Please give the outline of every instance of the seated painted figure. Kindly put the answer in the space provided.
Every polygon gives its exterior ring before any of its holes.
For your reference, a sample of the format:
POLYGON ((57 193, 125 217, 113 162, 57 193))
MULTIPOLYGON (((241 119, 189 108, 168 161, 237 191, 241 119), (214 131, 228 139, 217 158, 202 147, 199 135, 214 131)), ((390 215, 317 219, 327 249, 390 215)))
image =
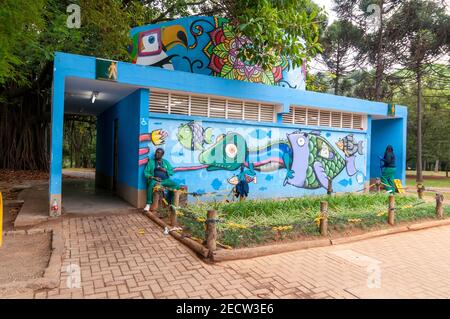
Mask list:
MULTIPOLYGON (((149 211, 153 201, 153 190, 156 185, 160 185, 167 188, 179 190, 180 186, 175 182, 169 178, 174 174, 173 169, 171 165, 168 160, 163 159, 164 152, 165 151, 161 148, 156 149, 154 159, 150 159, 147 164, 144 171, 144 175, 148 182, 147 203, 144 209, 145 211, 149 211)), ((173 195, 173 191, 169 191, 169 203, 172 204, 173 195)))

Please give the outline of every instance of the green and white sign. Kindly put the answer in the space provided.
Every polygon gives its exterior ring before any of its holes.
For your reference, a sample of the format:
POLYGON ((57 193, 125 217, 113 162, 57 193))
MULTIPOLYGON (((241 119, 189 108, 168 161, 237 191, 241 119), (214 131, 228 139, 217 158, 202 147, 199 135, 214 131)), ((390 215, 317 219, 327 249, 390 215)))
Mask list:
POLYGON ((118 78, 117 61, 108 60, 100 59, 96 59, 96 79, 103 80, 113 81, 117 81, 118 78))

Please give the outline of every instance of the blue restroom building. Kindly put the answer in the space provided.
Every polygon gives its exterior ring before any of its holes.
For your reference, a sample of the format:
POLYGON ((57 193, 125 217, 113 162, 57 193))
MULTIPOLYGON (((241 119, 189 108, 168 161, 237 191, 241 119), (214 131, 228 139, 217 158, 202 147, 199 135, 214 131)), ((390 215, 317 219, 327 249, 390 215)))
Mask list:
POLYGON ((49 191, 50 215, 59 215, 64 201, 62 194, 62 154, 64 114, 88 114, 97 116, 97 141, 96 186, 115 190, 117 195, 138 208, 145 205, 147 183, 143 175, 143 169, 157 147, 162 147, 175 172, 173 179, 188 188, 189 192, 216 194, 205 199, 223 199, 242 177, 250 183, 250 198, 292 197, 325 194, 330 183, 334 192, 353 192, 365 190, 372 180, 380 175, 379 159, 388 144, 393 146, 397 160, 397 178, 405 182, 407 107, 402 106, 313 92, 305 90, 306 67, 292 68, 283 56, 268 71, 239 59, 237 55, 239 48, 249 40, 233 33, 226 19, 211 17, 189 17, 155 25, 149 25, 135 28, 130 31, 131 62, 114 61, 59 52, 55 53, 51 119, 52 123, 50 184, 49 191))

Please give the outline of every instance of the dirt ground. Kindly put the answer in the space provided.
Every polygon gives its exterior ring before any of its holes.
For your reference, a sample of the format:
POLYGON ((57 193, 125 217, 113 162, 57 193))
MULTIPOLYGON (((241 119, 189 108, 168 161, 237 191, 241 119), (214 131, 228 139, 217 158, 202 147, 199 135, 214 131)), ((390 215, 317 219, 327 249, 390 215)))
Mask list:
POLYGON ((51 253, 51 233, 42 233, 44 234, 24 235, 14 235, 4 236, 3 240, 3 244, 0 248, 0 285, 13 282, 24 281, 31 279, 39 278, 43 276, 44 271, 48 264, 51 253))

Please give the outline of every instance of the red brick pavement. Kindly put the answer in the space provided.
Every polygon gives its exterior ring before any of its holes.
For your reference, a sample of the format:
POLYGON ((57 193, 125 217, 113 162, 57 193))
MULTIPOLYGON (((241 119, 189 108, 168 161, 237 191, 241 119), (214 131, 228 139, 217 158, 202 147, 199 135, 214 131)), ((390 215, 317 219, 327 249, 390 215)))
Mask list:
POLYGON ((162 230, 143 215, 129 214, 112 216, 69 218, 63 220, 63 232, 65 236, 66 253, 61 270, 61 283, 58 289, 33 293, 35 298, 376 298, 380 297, 395 298, 411 297, 416 298, 450 298, 450 251, 449 246, 450 226, 393 235, 349 244, 291 252, 246 260, 233 261, 210 265, 200 260, 188 249, 171 237, 163 234, 162 230), (68 288, 67 281, 69 275, 66 271, 69 264, 78 265, 81 273, 80 288, 68 288), (380 288, 368 288, 368 281, 375 270, 369 267, 379 267, 380 288), (140 234, 139 229, 144 229, 144 234, 140 234))

